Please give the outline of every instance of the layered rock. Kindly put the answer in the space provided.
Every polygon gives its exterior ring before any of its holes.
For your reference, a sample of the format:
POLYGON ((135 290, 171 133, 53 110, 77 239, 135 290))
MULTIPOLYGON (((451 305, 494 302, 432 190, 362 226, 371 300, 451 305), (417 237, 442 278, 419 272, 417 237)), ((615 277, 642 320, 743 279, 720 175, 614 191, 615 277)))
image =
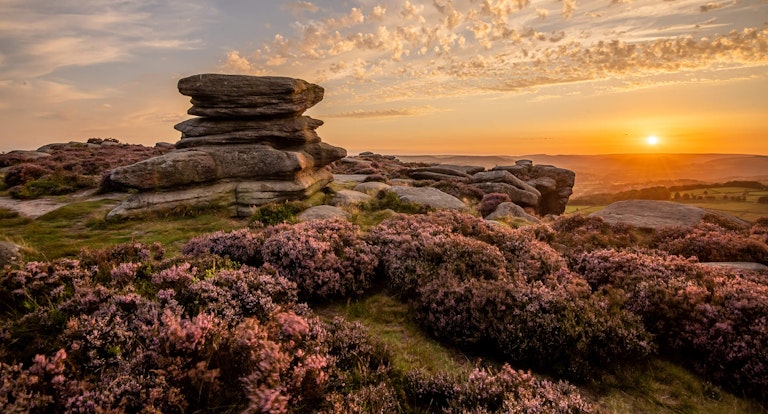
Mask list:
POLYGON ((108 178, 113 186, 139 191, 110 213, 111 217, 127 216, 182 206, 197 208, 205 207, 232 206, 238 216, 249 216, 254 205, 305 198, 326 185, 333 179, 327 165, 346 156, 346 150, 322 142, 315 130, 324 122, 301 114, 323 99, 323 88, 299 79, 280 77, 261 77, 238 75, 203 74, 181 79, 177 85, 181 93, 191 97, 192 106, 187 113, 200 116, 175 125, 182 134, 175 151, 112 171, 108 178))
POLYGON ((573 191, 573 187, 575 183, 575 174, 573 171, 549 165, 534 165, 530 160, 518 160, 514 166, 498 166, 493 168, 492 171, 506 171, 535 188, 540 194, 540 199, 536 210, 539 215, 543 216, 547 214, 562 214, 573 191))
POLYGON ((466 183, 480 190, 485 194, 496 193, 503 193, 508 195, 513 203, 543 216, 549 214, 562 214, 568 201, 575 183, 575 175, 573 171, 548 165, 534 165, 530 160, 519 160, 515 165, 505 166, 498 166, 489 171, 485 171, 482 167, 440 164, 426 167, 411 168, 407 172, 407 176, 415 179, 440 181, 445 180, 466 183))

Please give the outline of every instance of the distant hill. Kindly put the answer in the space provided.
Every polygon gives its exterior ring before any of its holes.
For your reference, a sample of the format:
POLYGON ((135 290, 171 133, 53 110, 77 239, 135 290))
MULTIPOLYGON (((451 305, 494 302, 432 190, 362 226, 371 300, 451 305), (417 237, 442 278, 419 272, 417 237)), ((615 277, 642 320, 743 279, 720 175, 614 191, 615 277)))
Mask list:
POLYGON ((469 165, 477 165, 489 168, 499 165, 509 165, 520 159, 528 159, 537 164, 548 164, 573 170, 577 175, 575 193, 579 195, 603 192, 619 191, 656 185, 676 185, 700 182, 721 182, 735 180, 750 180, 768 183, 768 156, 741 154, 622 154, 600 155, 555 155, 534 154, 517 156, 424 155, 420 156, 398 156, 401 161, 469 165))

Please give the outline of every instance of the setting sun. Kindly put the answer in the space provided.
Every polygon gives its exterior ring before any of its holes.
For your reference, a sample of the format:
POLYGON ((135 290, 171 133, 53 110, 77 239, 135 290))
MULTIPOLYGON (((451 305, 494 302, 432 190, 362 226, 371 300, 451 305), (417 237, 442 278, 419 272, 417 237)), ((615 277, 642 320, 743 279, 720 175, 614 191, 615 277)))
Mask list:
POLYGON ((646 138, 646 140, 647 144, 653 146, 657 145, 659 142, 659 138, 653 135, 646 138))

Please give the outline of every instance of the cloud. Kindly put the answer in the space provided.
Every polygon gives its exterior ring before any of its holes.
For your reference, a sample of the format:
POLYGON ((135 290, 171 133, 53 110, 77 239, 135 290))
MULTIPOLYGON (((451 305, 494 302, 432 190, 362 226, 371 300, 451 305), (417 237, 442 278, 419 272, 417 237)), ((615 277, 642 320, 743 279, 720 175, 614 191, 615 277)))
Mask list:
POLYGON ((106 0, 58 1, 53 3, 42 0, 4 1, 3 12, 0 16, 0 43, 8 61, 14 64, 0 66, 0 77, 15 79, 41 77, 67 66, 87 66, 115 62, 126 62, 147 51, 160 50, 189 50, 201 47, 203 42, 191 35, 195 28, 187 23, 194 16, 202 16, 204 10, 193 1, 185 2, 174 0, 159 3, 149 0, 138 0, 127 2, 111 2, 106 0))
POLYGON ((323 118, 380 118, 403 117, 421 116, 437 112, 436 108, 429 106, 421 106, 417 107, 399 108, 371 110, 357 110, 345 112, 326 114, 322 115, 323 118))
POLYGON ((282 7, 287 8, 295 14, 299 14, 304 12, 315 13, 319 12, 319 7, 308 1, 294 1, 296 2, 291 2, 283 4, 282 7))
MULTIPOLYGON (((529 0, 390 0, 386 4, 372 5, 367 1, 351 2, 360 6, 335 11, 325 19, 295 23, 295 33, 281 33, 251 54, 229 52, 225 69, 257 73, 264 68, 325 83, 329 97, 346 93, 347 103, 388 102, 449 96, 495 93, 499 91, 529 91, 535 87, 643 75, 703 70, 719 66, 730 67, 768 65, 767 28, 743 26, 734 23, 702 26, 700 14, 682 1, 650 5, 634 0, 633 7, 607 7, 610 0, 581 0, 577 8, 576 0, 562 0, 563 19, 545 18, 551 9, 530 6, 529 0)), ((373 116, 366 112, 348 112, 347 116, 373 116)), ((734 8, 734 12, 750 13, 734 8)))
POLYGON ((562 10, 562 15, 565 20, 566 20, 570 19, 573 15, 576 9, 576 0, 562 0, 563 5, 562 10))
POLYGON ((700 6, 700 11, 703 12, 708 12, 725 7, 725 5, 721 3, 711 2, 709 2, 704 5, 700 6))

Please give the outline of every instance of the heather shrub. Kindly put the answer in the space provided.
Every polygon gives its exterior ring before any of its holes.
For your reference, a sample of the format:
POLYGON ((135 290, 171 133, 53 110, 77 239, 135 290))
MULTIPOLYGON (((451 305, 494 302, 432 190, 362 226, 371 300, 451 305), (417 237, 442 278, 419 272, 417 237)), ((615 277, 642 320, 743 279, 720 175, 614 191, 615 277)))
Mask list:
MULTIPOLYGON (((387 220, 370 231, 369 240, 380 249, 380 257, 388 288, 401 298, 415 298, 419 286, 432 280, 444 278, 477 278, 493 280, 506 278, 504 257, 496 247, 482 241, 452 232, 442 225, 462 226, 460 221, 441 223, 446 217, 446 213, 433 213, 425 217, 407 216, 397 216, 387 220)), ((472 228, 468 225, 465 230, 472 228)))
POLYGON ((559 217, 550 225, 555 233, 554 238, 559 244, 563 245, 570 255, 585 251, 608 248, 625 248, 634 246, 642 241, 637 234, 637 229, 629 225, 623 224, 610 224, 598 217, 573 214, 559 217))
POLYGON ((370 288, 373 281, 378 260, 375 249, 365 241, 359 237, 359 227, 345 220, 316 220, 276 229, 266 229, 274 232, 264 241, 261 251, 264 262, 275 267, 279 273, 296 283, 302 298, 327 298, 360 295, 370 288))
POLYGON ((348 386, 366 386, 376 384, 387 379, 392 370, 391 355, 384 343, 372 336, 364 326, 358 322, 351 323, 339 317, 335 317, 331 322, 326 324, 325 328, 328 334, 328 354, 335 358, 336 380, 348 386))
POLYGON ((82 189, 94 187, 98 185, 98 179, 91 176, 84 176, 74 172, 58 169, 52 173, 33 180, 28 180, 23 184, 9 188, 9 193, 13 198, 22 199, 32 199, 40 197, 44 195, 61 195, 71 193, 82 189))
POLYGON ((374 385, 370 385, 357 389, 342 393, 336 392, 328 396, 329 405, 329 409, 323 412, 338 414, 379 413, 394 413, 405 412, 398 398, 398 392, 393 386, 383 382, 374 385))
POLYGON ((490 193, 484 195, 478 207, 478 211, 481 216, 485 217, 494 212, 499 204, 506 202, 511 202, 509 195, 504 193, 490 193))
POLYGON ((31 163, 21 163, 8 168, 4 174, 4 182, 7 187, 11 187, 23 185, 29 181, 33 181, 53 172, 51 169, 31 163))
POLYGON ((552 382, 538 379, 529 373, 512 369, 509 365, 505 364, 498 372, 494 373, 488 369, 476 368, 465 378, 450 377, 444 374, 429 375, 419 371, 412 371, 407 374, 405 387, 407 396, 411 405, 420 410, 426 410, 430 412, 459 413, 551 413, 556 414, 597 412, 597 408, 581 396, 576 388, 564 382, 552 382))
POLYGON ((261 251, 262 245, 267 235, 263 232, 257 232, 246 228, 227 232, 219 231, 190 239, 182 248, 182 253, 189 256, 195 256, 203 254, 215 254, 245 264, 253 266, 260 266, 263 262, 261 251))
POLYGON ((547 281, 548 285, 537 283, 476 280, 436 280, 420 288, 420 301, 416 307, 417 320, 431 334, 462 347, 492 353, 500 352, 508 359, 518 364, 574 379, 590 378, 601 369, 608 368, 617 363, 644 357, 653 351, 652 340, 637 317, 628 312, 618 309, 600 296, 592 295, 584 281, 564 270, 547 281))
MULTIPOLYGON (((189 314, 204 312, 215 316, 230 326, 234 325, 244 318, 256 318, 263 322, 267 321, 270 315, 280 309, 293 309, 297 301, 297 289, 295 283, 280 275, 273 269, 267 267, 255 268, 244 266, 238 269, 223 269, 201 280, 197 280, 180 288, 177 281, 171 289, 166 284, 159 294, 161 300, 174 300, 184 307, 189 314)), ((184 278, 185 272, 180 272, 184 278)))
POLYGON ((747 272, 705 268, 679 257, 615 251, 596 251, 579 257, 576 269, 587 277, 595 287, 621 295, 626 302, 623 307, 641 316, 648 329, 654 333, 663 352, 681 359, 708 378, 734 390, 765 400, 765 390, 768 385, 768 328, 768 285, 764 278, 747 272))
POLYGON ((375 173, 377 174, 368 175, 363 181, 364 182, 387 182, 387 177, 379 173, 375 173))
POLYGON ((702 262, 744 261, 768 264, 768 245, 758 239, 749 237, 746 231, 737 232, 709 223, 701 223, 692 229, 670 229, 658 232, 655 238, 650 242, 651 247, 666 251, 672 254, 687 257, 695 257, 702 262))
POLYGON ((750 237, 768 244, 768 217, 762 217, 755 221, 750 229, 750 237))
POLYGON ((269 203, 255 208, 250 220, 253 222, 259 222, 265 225, 274 225, 284 223, 294 223, 298 222, 297 215, 309 207, 305 202, 299 201, 287 201, 282 203, 269 203))

